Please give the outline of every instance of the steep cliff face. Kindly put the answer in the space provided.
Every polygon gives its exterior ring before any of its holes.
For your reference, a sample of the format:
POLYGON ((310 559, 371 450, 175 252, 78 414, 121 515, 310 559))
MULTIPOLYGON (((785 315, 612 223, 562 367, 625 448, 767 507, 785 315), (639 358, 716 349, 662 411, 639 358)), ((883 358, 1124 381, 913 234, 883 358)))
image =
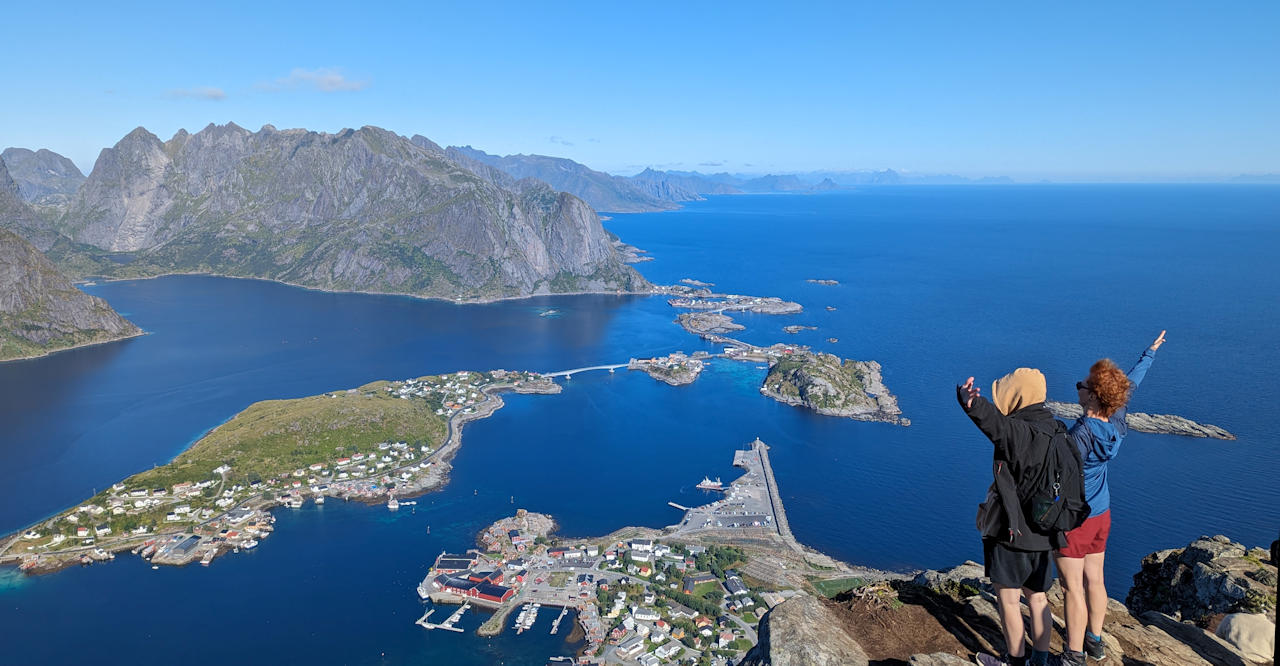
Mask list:
POLYGON ((60 220, 60 229, 74 241, 115 253, 128 253, 128 263, 99 261, 98 272, 125 277, 174 272, 203 272, 273 279, 326 289, 404 293, 451 298, 476 299, 574 291, 633 290, 648 287, 642 277, 623 264, 594 212, 583 201, 540 184, 486 179, 454 161, 427 139, 416 142, 373 126, 331 134, 266 127, 255 133, 230 124, 207 127, 194 135, 182 131, 165 143, 141 127, 101 154, 94 169, 60 220))
POLYGON ((77 289, 34 247, 12 232, 0 228, 0 361, 28 357, 77 346, 109 341, 139 334, 140 330, 115 312, 102 299, 88 295, 77 289))
POLYGON ((69 159, 46 149, 34 151, 22 148, 7 148, 0 156, 14 181, 18 184, 20 196, 26 202, 44 205, 65 204, 84 181, 85 177, 69 159))

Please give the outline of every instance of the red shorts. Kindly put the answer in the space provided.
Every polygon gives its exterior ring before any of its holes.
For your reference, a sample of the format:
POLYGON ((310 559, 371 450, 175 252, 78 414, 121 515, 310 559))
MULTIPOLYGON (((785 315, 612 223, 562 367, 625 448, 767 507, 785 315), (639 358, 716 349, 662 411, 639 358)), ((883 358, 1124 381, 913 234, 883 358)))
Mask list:
POLYGON ((1068 545, 1057 552, 1060 556, 1070 558, 1082 558, 1087 555, 1105 552, 1111 525, 1110 510, 1103 513, 1086 519, 1081 526, 1066 533, 1068 545))

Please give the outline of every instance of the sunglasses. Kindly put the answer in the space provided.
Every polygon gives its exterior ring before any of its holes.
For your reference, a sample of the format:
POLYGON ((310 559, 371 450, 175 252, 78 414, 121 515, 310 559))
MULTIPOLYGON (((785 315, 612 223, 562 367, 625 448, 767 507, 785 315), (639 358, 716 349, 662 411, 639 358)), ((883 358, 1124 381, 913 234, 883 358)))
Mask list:
POLYGON ((1077 390, 1083 390, 1087 391, 1092 392, 1092 390, 1084 381, 1079 381, 1076 385, 1077 390))

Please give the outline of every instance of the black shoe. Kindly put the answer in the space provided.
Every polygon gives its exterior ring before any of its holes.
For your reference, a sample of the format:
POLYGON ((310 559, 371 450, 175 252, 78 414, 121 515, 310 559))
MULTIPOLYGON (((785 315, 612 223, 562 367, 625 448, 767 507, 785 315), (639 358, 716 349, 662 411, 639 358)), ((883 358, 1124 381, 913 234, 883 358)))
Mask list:
POLYGON ((1065 648, 1058 658, 1057 664, 1060 666, 1086 666, 1086 652, 1075 652, 1065 648))
POLYGON ((1100 638, 1097 640, 1092 639, 1090 635, 1086 633, 1083 646, 1085 654, 1090 658, 1096 661, 1101 660, 1105 658, 1105 652, 1104 645, 1100 638))

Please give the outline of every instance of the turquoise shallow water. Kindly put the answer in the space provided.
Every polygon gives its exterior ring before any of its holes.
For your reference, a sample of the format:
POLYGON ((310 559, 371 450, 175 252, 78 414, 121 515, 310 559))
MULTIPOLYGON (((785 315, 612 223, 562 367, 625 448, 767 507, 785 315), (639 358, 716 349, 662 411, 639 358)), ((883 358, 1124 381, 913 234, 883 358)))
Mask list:
MULTIPOLYGON (((1221 425, 1240 436, 1232 443, 1133 433, 1112 469, 1115 524, 1107 570, 1119 597, 1143 554, 1214 532, 1260 546, 1276 538, 1278 440, 1273 431, 1280 276, 1270 266, 1280 247, 1280 187, 1025 187, 887 188, 829 195, 716 197, 672 213, 615 216, 606 226, 657 258, 638 267, 656 283, 694 276, 728 291, 784 296, 806 306, 799 316, 739 316, 751 342, 797 341, 849 357, 878 360, 912 427, 906 428, 814 416, 758 396, 763 369, 719 360, 694 385, 672 388, 635 373, 577 375, 555 396, 513 396, 496 416, 468 427, 451 484, 408 513, 339 503, 282 513, 277 533, 251 555, 218 559, 212 566, 153 571, 134 558, 34 579, 0 575, 0 626, 33 640, 15 642, 21 662, 79 662, 82 656, 60 649, 61 635, 121 651, 179 650, 188 663, 221 660, 219 653, 188 649, 212 633, 246 632, 253 661, 310 660, 344 663, 534 663, 572 648, 541 630, 489 640, 422 630, 409 623, 421 613, 413 588, 436 552, 468 545, 482 526, 520 506, 555 515, 566 535, 601 534, 627 524, 662 526, 680 517, 666 502, 697 503, 702 474, 732 478, 731 450, 759 435, 773 446, 773 461, 793 529, 800 540, 848 561, 888 568, 938 567, 981 556, 971 519, 988 481, 989 446, 955 407, 952 386, 970 373, 985 382, 1021 364, 1041 367, 1049 378, 1051 396, 1063 397, 1098 355, 1129 363, 1162 327, 1171 338, 1133 401, 1136 410, 1179 414, 1221 425), (792 322, 819 327, 792 337, 780 329, 792 322), (812 285, 805 278, 838 278, 840 286, 812 285)), ((142 338, 0 366, 0 529, 19 528, 139 469, 167 460, 207 430, 257 399, 308 395, 378 379, 483 368, 556 370, 707 346, 678 328, 662 298, 560 297, 470 307, 395 297, 319 293, 258 281, 173 277, 90 287, 152 334, 142 338), (562 311, 560 317, 537 317, 548 306, 562 311)))

